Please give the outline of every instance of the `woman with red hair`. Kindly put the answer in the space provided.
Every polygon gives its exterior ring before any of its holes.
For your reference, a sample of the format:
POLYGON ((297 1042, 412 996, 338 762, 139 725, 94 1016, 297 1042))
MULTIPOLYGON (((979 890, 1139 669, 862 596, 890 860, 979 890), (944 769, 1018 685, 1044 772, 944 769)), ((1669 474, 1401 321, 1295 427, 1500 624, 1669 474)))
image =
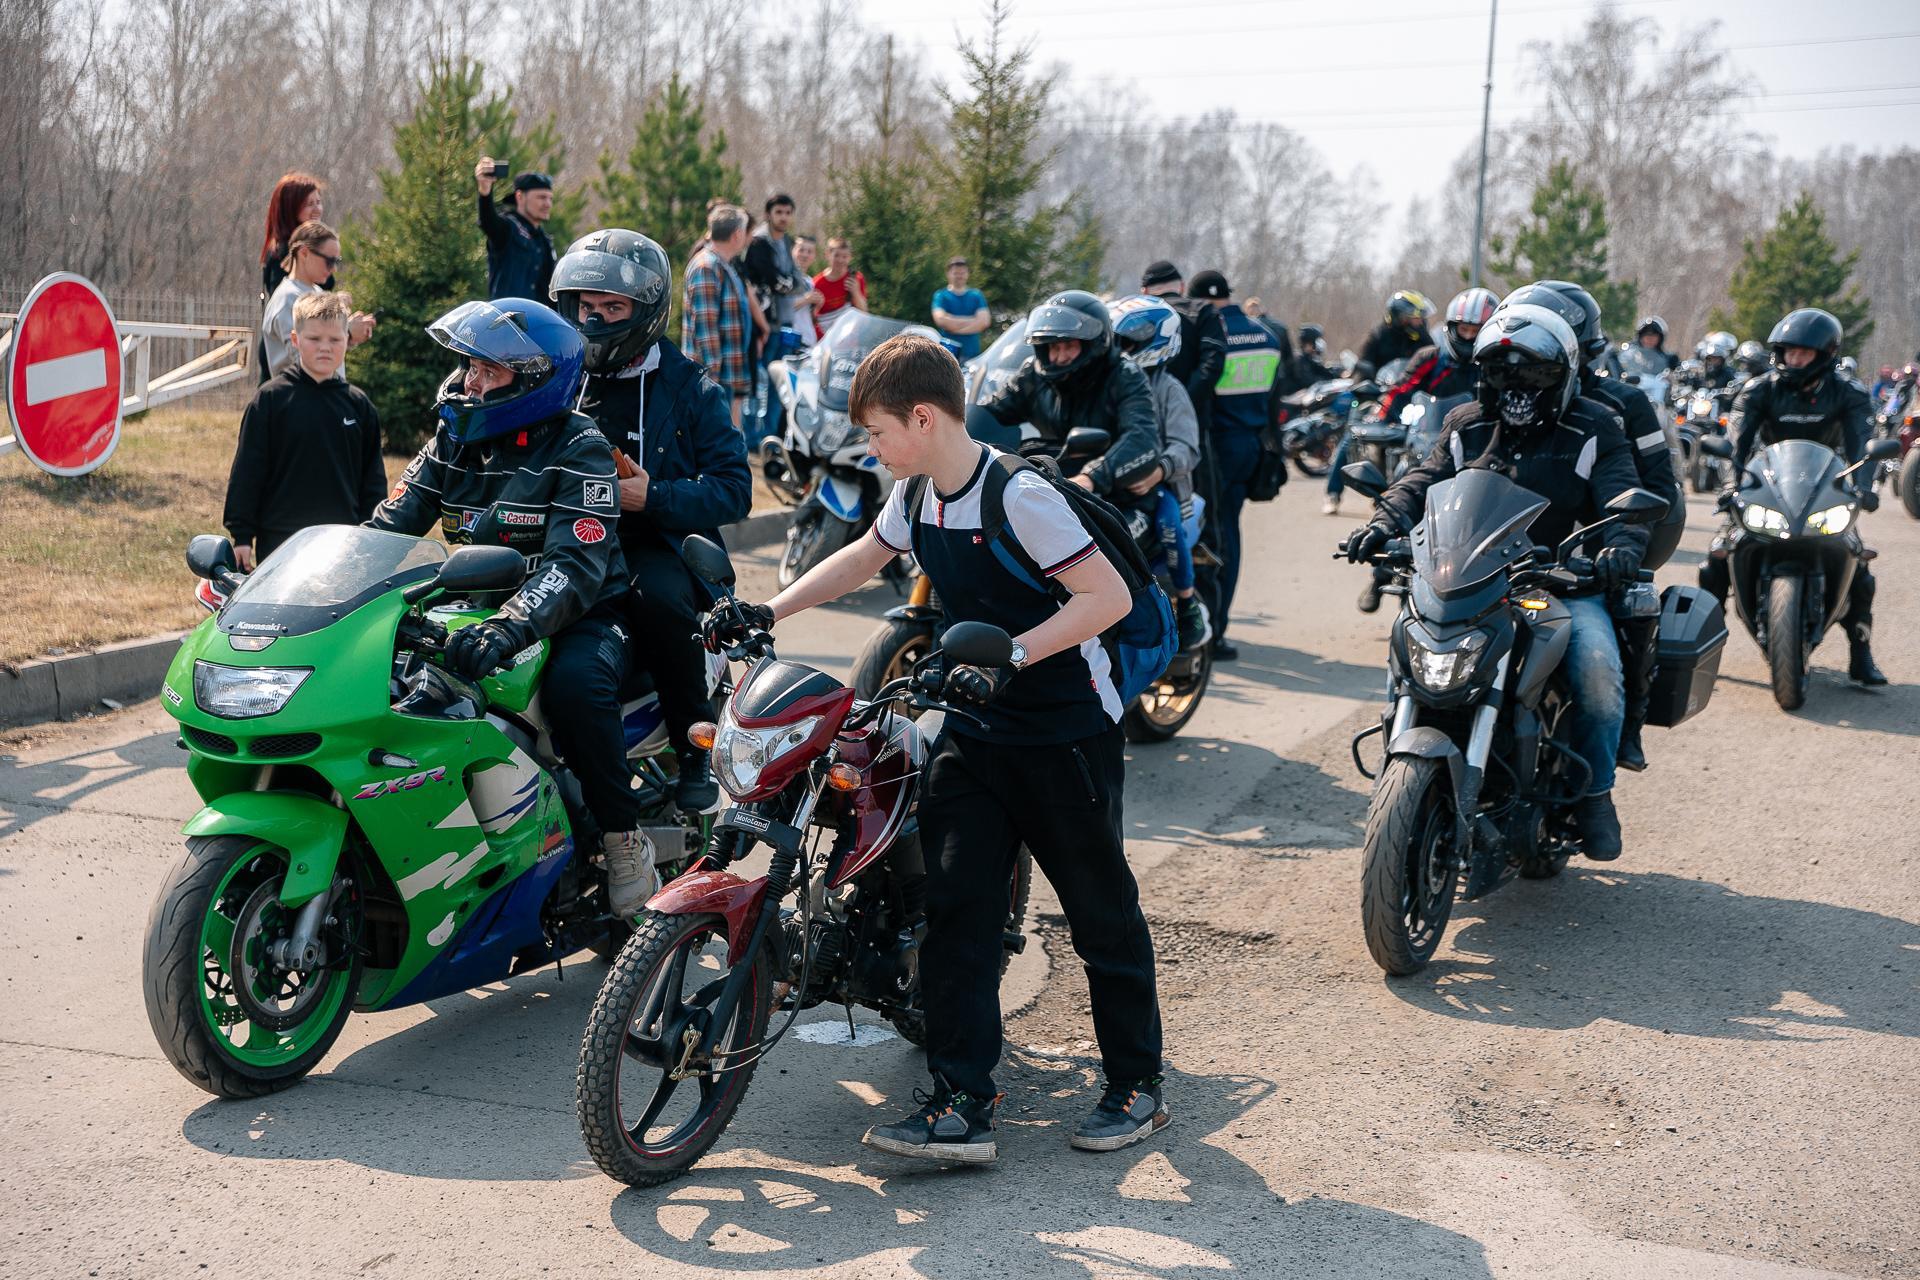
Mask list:
MULTIPOLYGON (((296 171, 285 174, 275 185, 268 201, 260 260, 262 275, 261 303, 264 316, 265 306, 287 274, 283 264, 288 255, 288 242, 294 230, 305 222, 320 220, 324 212, 321 180, 307 173, 296 171)), ((270 375, 263 344, 255 350, 260 382, 264 383, 270 375)), ((331 291, 334 283, 331 273, 322 287, 331 291)))

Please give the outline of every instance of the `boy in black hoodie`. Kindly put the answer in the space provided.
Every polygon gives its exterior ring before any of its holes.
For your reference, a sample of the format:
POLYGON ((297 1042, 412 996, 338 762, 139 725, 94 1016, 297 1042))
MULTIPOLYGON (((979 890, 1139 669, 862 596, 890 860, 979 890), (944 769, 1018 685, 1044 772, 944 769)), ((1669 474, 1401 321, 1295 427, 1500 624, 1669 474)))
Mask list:
POLYGON ((244 413, 222 517, 233 541, 240 569, 249 572, 298 530, 317 524, 359 524, 370 518, 387 490, 377 415, 366 394, 346 381, 342 368, 347 342, 348 300, 340 294, 324 292, 305 296, 295 303, 292 342, 299 356, 296 364, 262 384, 244 413))

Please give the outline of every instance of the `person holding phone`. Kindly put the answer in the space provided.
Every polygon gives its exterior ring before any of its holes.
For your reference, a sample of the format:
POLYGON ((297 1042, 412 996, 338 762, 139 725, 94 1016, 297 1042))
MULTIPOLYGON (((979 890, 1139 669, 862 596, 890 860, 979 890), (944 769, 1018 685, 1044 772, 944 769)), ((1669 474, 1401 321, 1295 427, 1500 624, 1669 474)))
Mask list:
POLYGON ((474 170, 479 193, 478 222, 488 241, 488 298, 517 297, 540 299, 547 298, 556 259, 555 247, 543 226, 553 212, 553 180, 544 173, 528 172, 516 175, 500 204, 505 206, 504 214, 492 198, 493 185, 507 176, 510 166, 482 155, 474 170))

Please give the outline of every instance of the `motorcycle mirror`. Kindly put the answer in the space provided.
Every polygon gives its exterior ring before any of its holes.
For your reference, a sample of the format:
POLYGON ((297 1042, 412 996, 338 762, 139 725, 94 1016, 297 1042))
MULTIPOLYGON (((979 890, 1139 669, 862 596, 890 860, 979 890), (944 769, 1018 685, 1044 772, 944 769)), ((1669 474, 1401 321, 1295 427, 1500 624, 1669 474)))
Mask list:
POLYGON ((435 592, 479 592, 516 589, 525 579, 528 571, 526 557, 509 547, 469 545, 456 548, 444 563, 432 582, 435 592))
POLYGON ((733 576, 731 561, 723 547, 703 536, 695 534, 684 539, 680 549, 682 559, 702 581, 715 586, 722 584, 733 576))
POLYGON ((941 647, 945 654, 956 663, 986 667, 1006 666, 1012 657, 1012 639, 1006 631, 990 624, 969 621, 957 623, 945 631, 941 638, 941 647))
POLYGON ((229 538, 215 534, 201 534, 191 538, 186 553, 187 566, 196 577, 217 582, 221 576, 236 569, 237 561, 233 545, 229 538))
POLYGON ((1642 380, 1641 375, 1634 373, 1628 373, 1624 375, 1624 380, 1630 385, 1639 386, 1642 380))
POLYGON ((1724 437, 1716 435, 1702 437, 1696 446, 1706 453, 1717 458, 1728 459, 1732 458, 1734 451, 1732 443, 1724 437))
POLYGON ((1347 485, 1369 499, 1376 499, 1388 488, 1388 481, 1376 463, 1369 459, 1342 466, 1341 474, 1347 485))
POLYGON ((1080 427, 1069 430, 1060 454, 1064 458, 1092 458, 1105 453, 1111 445, 1112 437, 1110 432, 1099 428, 1080 427))
POLYGON ((1869 442, 1866 453, 1866 460, 1874 462, 1888 461, 1901 455, 1902 447, 1898 440, 1883 437, 1869 442))
POLYGON ((1021 435, 1018 425, 1002 425, 993 415, 980 404, 972 404, 967 411, 965 421, 969 436, 979 442, 1006 452, 1017 452, 1021 442, 1021 435))
POLYGON ((1668 501, 1650 491, 1636 487, 1627 489, 1616 495, 1606 503, 1606 510, 1628 524, 1654 523, 1670 508, 1668 501))

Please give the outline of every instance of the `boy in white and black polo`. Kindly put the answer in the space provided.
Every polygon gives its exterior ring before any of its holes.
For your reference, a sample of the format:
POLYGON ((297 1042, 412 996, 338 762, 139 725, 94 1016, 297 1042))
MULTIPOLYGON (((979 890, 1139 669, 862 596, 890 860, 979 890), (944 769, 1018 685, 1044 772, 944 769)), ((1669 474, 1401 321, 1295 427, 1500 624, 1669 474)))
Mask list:
POLYGON ((1016 641, 1013 666, 990 671, 966 666, 948 676, 947 697, 977 703, 978 726, 950 716, 923 785, 918 818, 927 867, 928 928, 921 952, 922 994, 934 1091, 929 1102, 897 1123, 871 1128, 863 1140, 889 1153, 983 1163, 995 1159, 993 1074, 1001 1049, 998 989, 1009 874, 1024 842, 1057 892, 1089 980, 1093 1017, 1107 1082, 1103 1098, 1070 1139, 1081 1150, 1113 1150, 1149 1136, 1168 1122, 1161 1096, 1162 1046, 1151 940, 1125 853, 1122 825, 1123 746, 1120 703, 1100 636, 1129 610, 1128 587, 1067 501, 1043 476, 1025 470, 1005 479, 1005 534, 1066 596, 1063 604, 982 532, 981 493, 997 454, 967 437, 961 371, 946 350, 926 337, 901 334, 863 360, 850 393, 851 417, 869 430, 870 448, 897 478, 926 475, 924 483, 897 483, 870 536, 844 548, 765 606, 748 606, 755 622, 766 625, 856 589, 900 553, 915 553, 952 621, 985 621, 1009 631, 1016 641), (917 512, 906 510, 909 487, 921 494, 917 512))

